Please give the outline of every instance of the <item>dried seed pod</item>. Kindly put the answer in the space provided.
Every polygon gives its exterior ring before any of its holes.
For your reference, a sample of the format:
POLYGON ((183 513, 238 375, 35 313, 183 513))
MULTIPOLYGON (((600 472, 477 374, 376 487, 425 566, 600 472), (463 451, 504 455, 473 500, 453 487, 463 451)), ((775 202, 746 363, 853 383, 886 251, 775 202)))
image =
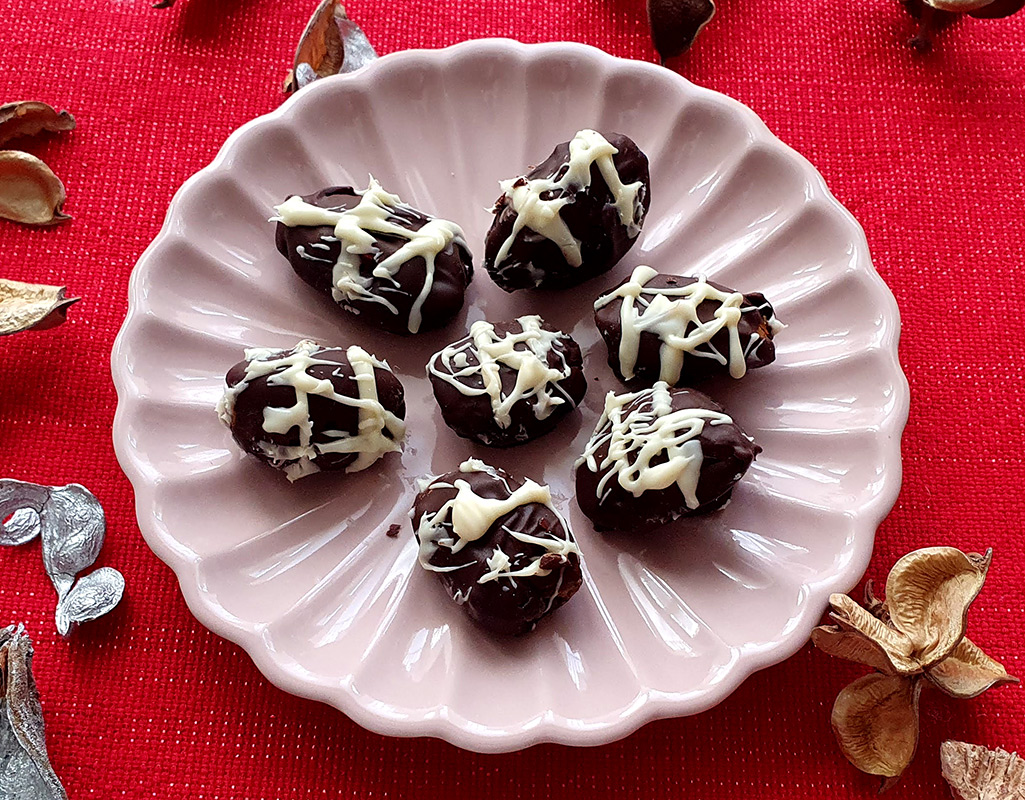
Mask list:
POLYGON ((857 680, 841 691, 833 707, 831 723, 838 742, 846 758, 861 771, 884 778, 883 790, 892 786, 913 758, 918 742, 918 705, 921 683, 918 679, 872 673, 857 680))
POLYGON ((67 795, 49 760, 46 748, 44 723, 36 685, 32 673, 33 650, 30 639, 19 626, 2 646, 5 656, 0 662, 0 683, 4 688, 3 698, 6 721, 18 746, 15 757, 8 761, 3 777, 9 781, 12 790, 24 791, 33 790, 32 794, 4 794, 9 797, 55 800, 67 800, 67 795))
POLYGON ((44 162, 32 155, 18 151, 0 151, 0 217, 27 225, 48 225, 60 223, 71 218, 60 210, 66 198, 63 184, 44 162))
POLYGON ((858 631, 846 629, 838 625, 816 627, 812 632, 811 641, 818 648, 829 655, 864 664, 885 674, 895 674, 895 669, 884 649, 877 643, 858 631))
POLYGON ((0 545, 18 545, 26 543, 37 537, 40 532, 40 522, 38 513, 29 508, 20 508, 12 514, 6 523, 0 523, 0 545))
POLYGON ((118 570, 108 567, 102 567, 80 578, 58 604, 55 617, 58 632, 62 635, 67 636, 74 625, 95 619, 111 611, 121 600, 125 586, 124 578, 118 570))
POLYGON ((903 633, 888 626, 863 608, 847 595, 834 594, 828 599, 832 610, 831 617, 841 628, 861 635, 877 645, 892 666, 888 671, 908 675, 921 672, 921 667, 917 660, 912 657, 914 643, 903 633))
POLYGON ((40 513, 41 519, 44 566, 61 600, 71 588, 76 575, 93 564, 97 558, 105 537, 105 516, 102 508, 95 496, 81 485, 70 484, 50 490, 49 500, 40 513))
POLYGON ((683 54, 691 47, 699 32, 714 16, 716 9, 713 0, 647 0, 647 12, 652 41, 663 63, 668 59, 683 54))
POLYGON ((66 288, 24 283, 0 278, 0 336, 31 330, 44 330, 55 327, 65 322, 68 309, 81 298, 66 298, 66 288))
POLYGON ((49 497, 49 488, 12 479, 0 479, 0 545, 11 546, 22 544, 32 540, 39 533, 38 516, 49 497), (30 520, 26 520, 25 514, 34 515, 36 524, 32 525, 30 520))
POLYGON ((58 132, 74 130, 75 125, 74 117, 67 111, 58 112, 51 106, 45 103, 36 101, 20 101, 0 105, 0 144, 19 136, 33 136, 43 131, 58 132))
POLYGON ((998 748, 994 750, 958 741, 948 740, 941 745, 940 754, 942 773, 956 797, 962 800, 1025 800, 1025 761, 1015 753, 1010 753, 998 748))
POLYGON ((361 28, 347 16, 344 5, 338 0, 322 0, 311 17, 299 41, 293 67, 286 80, 284 89, 286 93, 294 92, 316 79, 344 72, 352 72, 375 60, 378 56, 361 28))
POLYGON ((949 655, 965 635, 968 607, 982 588, 992 557, 992 549, 985 556, 964 553, 953 547, 932 547, 915 551, 901 558, 891 570, 887 578, 885 607, 895 628, 906 635, 913 642, 915 659, 924 667, 931 666, 949 655))
POLYGON ((926 671, 926 675, 936 686, 949 695, 961 699, 966 699, 976 697, 995 685, 1019 682, 1018 678, 1009 675, 1003 665, 990 657, 965 636, 946 658, 926 671))

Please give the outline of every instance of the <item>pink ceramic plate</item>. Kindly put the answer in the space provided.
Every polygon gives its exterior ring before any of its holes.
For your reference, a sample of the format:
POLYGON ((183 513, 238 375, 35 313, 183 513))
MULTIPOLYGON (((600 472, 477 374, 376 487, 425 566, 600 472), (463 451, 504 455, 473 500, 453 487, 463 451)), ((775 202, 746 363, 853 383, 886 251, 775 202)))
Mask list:
POLYGON ((135 487, 139 525, 150 546, 178 575, 186 601, 200 622, 244 647, 269 679, 289 692, 329 702, 369 729, 392 735, 432 735, 476 751, 506 751, 545 741, 595 745, 622 737, 653 718, 697 713, 724 699, 750 672, 788 657, 805 642, 832 592, 849 590, 867 566, 876 527, 892 506, 900 483, 899 439, 908 411, 908 388, 897 361, 898 313, 893 297, 873 269, 863 233, 808 162, 777 140, 748 108, 653 65, 622 60, 578 44, 523 45, 499 39, 390 55, 354 75, 323 80, 231 136, 214 162, 185 184, 172 202, 163 229, 138 263, 130 288, 130 312, 113 351, 113 372, 120 400, 113 433, 119 459, 135 487), (291 193, 307 193, 330 184, 366 184, 370 173, 417 208, 461 223, 478 260, 500 179, 516 175, 585 126, 627 133, 648 153, 652 167, 652 207, 637 245, 612 273, 569 292, 504 294, 478 269, 464 314, 443 331, 410 339, 362 330, 297 278, 275 250, 270 207, 291 193), (765 449, 723 512, 644 538, 595 535, 573 502, 570 472, 610 389, 618 389, 592 321, 591 300, 641 263, 686 274, 702 273, 743 291, 764 291, 789 327, 778 338, 778 362, 739 381, 706 387, 765 449), (414 565, 416 548, 406 515, 419 476, 446 471, 471 454, 548 484, 580 541, 587 581, 577 596, 529 637, 510 640, 483 636, 448 599, 435 578, 414 565), (294 484, 239 453, 214 411, 226 370, 248 345, 289 347, 305 336, 327 343, 359 343, 391 364, 406 386, 410 436, 404 453, 356 475, 317 475, 294 484), (491 451, 460 440, 444 426, 423 373, 427 357, 479 318, 504 319, 535 311, 576 338, 584 349, 590 386, 584 406, 551 435, 510 451, 491 451), (399 538, 385 536, 392 523, 402 526, 399 538))

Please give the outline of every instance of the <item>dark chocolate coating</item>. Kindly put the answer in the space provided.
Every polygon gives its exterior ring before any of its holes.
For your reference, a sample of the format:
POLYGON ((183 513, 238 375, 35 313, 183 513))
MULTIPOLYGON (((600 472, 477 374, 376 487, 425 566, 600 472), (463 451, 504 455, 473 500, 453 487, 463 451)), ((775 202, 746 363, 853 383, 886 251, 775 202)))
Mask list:
MULTIPOLYGON (((375 234, 376 246, 373 253, 360 255, 360 275, 371 279, 368 291, 383 298, 398 309, 398 315, 381 303, 360 299, 343 299, 337 302, 342 309, 356 315, 361 321, 394 333, 407 334, 410 310, 423 287, 427 276, 426 262, 421 256, 404 263, 395 275, 398 288, 392 280, 372 276, 375 266, 401 248, 405 241, 399 237, 375 234)), ((279 221, 276 231, 276 245, 300 278, 314 288, 331 295, 333 267, 341 251, 341 245, 331 226, 287 226, 279 221), (312 244, 326 244, 327 249, 311 249, 312 244)), ((448 323, 461 308, 473 273, 471 254, 456 241, 450 247, 436 256, 432 287, 421 309, 422 323, 418 332, 439 328, 448 323)), ((339 211, 354 208, 360 201, 360 195, 350 186, 328 188, 302 197, 305 202, 324 208, 339 211)), ((395 210, 392 221, 410 230, 418 230, 432 218, 403 204, 395 210)))
MULTIPOLYGON (((608 454, 609 443, 605 442, 594 454, 598 472, 592 472, 585 461, 576 468, 576 495, 579 506, 598 531, 612 530, 642 534, 682 517, 706 514, 722 507, 730 498, 733 488, 761 450, 736 423, 706 424, 698 438, 702 446, 703 459, 696 494, 699 505, 697 509, 688 509, 681 491, 675 484, 660 490, 649 490, 636 497, 621 486, 615 476, 605 484, 603 497, 598 498, 597 487, 609 468, 601 470, 601 463, 608 454)), ((723 408, 702 393, 688 389, 671 389, 672 411, 688 408, 701 408, 721 412, 723 408)), ((624 414, 650 409, 651 395, 646 393, 623 407, 624 414)), ((595 431, 596 436, 611 426, 607 421, 602 428, 595 431)), ((663 455, 656 463, 664 463, 668 457, 663 455)))
MULTIPOLYGON (((460 569, 435 573, 454 601, 457 594, 466 598, 461 607, 473 620, 492 632, 503 634, 522 634, 531 631, 541 619, 565 603, 580 587, 582 580, 579 556, 575 552, 562 556, 548 553, 542 546, 520 541, 509 534, 504 528, 544 539, 572 540, 572 536, 552 509, 540 503, 527 503, 500 517, 481 538, 467 543, 457 554, 440 545, 428 562, 440 567, 470 564, 460 569), (549 575, 494 579, 482 584, 477 580, 491 570, 486 562, 498 547, 511 558, 510 570, 524 569, 540 556, 545 558, 544 568, 550 570, 549 575)), ((437 478, 434 482, 452 485, 458 480, 466 481, 478 497, 505 500, 524 482, 496 468, 493 473, 453 471, 437 478)), ((424 514, 434 514, 458 493, 454 488, 428 488, 418 494, 414 503, 411 521, 415 534, 424 514)), ((455 537, 450 521, 446 521, 435 538, 455 537)))
MULTIPOLYGON (((553 389, 552 394, 567 400, 543 419, 537 419, 534 409, 537 398, 531 397, 518 400, 510 410, 511 424, 505 428, 500 427, 494 415, 489 394, 465 395, 445 380, 427 372, 446 424, 458 435, 494 447, 514 446, 537 438, 553 430, 561 420, 578 406, 586 392, 587 382, 583 372, 580 346, 568 335, 560 332, 547 355, 547 364, 554 369, 569 367, 570 375, 556 383, 562 392, 553 389)), ((479 353, 468 335, 452 345, 466 355, 469 366, 479 365, 479 353)), ((501 362, 499 368, 503 396, 507 396, 516 384, 518 372, 501 362)), ((498 335, 523 332, 520 323, 515 321, 493 324, 498 335)), ((459 379, 463 384, 476 389, 483 389, 483 379, 478 375, 469 375, 459 379)), ((431 360, 436 370, 448 374, 438 352, 431 360)), ((515 350, 528 350, 527 343, 517 343, 515 350)), ((548 325, 542 324, 545 330, 556 331, 548 325)))
MULTIPOLYGON (((595 323, 608 348, 608 363, 618 378, 632 388, 651 386, 660 379, 661 365, 660 355, 661 341, 656 333, 645 331, 641 333, 638 356, 634 369, 634 377, 627 382, 621 371, 619 349, 622 336, 621 313, 624 298, 617 298, 594 312, 595 323)), ((773 336, 769 323, 774 314, 772 306, 761 293, 744 294, 744 308, 751 308, 743 312, 737 326, 741 342, 745 347, 754 333, 764 340, 744 359, 748 370, 771 364, 775 358, 773 336)), ((716 360, 685 353, 679 381, 675 385, 687 386, 715 375, 729 375, 729 364, 723 364, 716 360)), ((688 285, 695 282, 696 278, 665 274, 658 274, 644 285, 657 289, 688 285)), ((729 331, 725 327, 712 337, 710 344, 719 352, 727 356, 729 352, 729 331)), ((699 319, 703 322, 711 321, 720 304, 709 299, 699 305, 697 311, 699 319)), ((708 281, 709 285, 721 291, 732 293, 736 291, 715 282, 708 281)), ((619 286, 631 279, 627 278, 619 286)))
MULTIPOLYGON (((570 202, 561 209, 560 215, 575 238, 581 243, 582 264, 575 268, 568 263, 558 245, 536 232, 525 227, 518 233, 507 257, 498 266, 494 262, 502 245, 511 233, 517 215, 504 193, 496 203, 494 220, 486 238, 484 264, 495 283, 506 291, 528 288, 564 288, 573 286, 607 272, 628 252, 638 237, 629 236, 627 226, 621 223, 612 195, 601 174, 597 164, 591 164, 591 183, 586 189, 574 191, 570 202)), ((632 140, 619 133, 602 134, 619 152, 613 156, 613 162, 624 186, 641 180, 644 185, 639 194, 643 210, 637 224, 642 224, 650 204, 650 181, 647 158, 632 140)), ((526 174, 527 180, 551 176, 567 164, 569 157, 569 141, 558 145, 546 160, 526 174)), ((551 194, 552 200, 568 192, 558 190, 551 194)))
MULTIPOLYGON (((291 386, 269 384, 269 375, 255 378, 235 397, 230 429, 234 439, 245 452, 280 470, 297 462, 293 461, 277 462, 260 449, 261 442, 282 446, 300 446, 299 429, 294 427, 284 434, 266 432, 263 428, 265 407, 292 407, 296 402, 296 392, 291 386)), ((310 394, 308 400, 312 429, 311 444, 325 444, 338 440, 324 435, 324 431, 344 431, 354 436, 358 434, 358 411, 356 407, 339 403, 320 395, 310 394)), ((336 393, 357 399, 360 392, 344 348, 325 348, 314 353, 316 359, 333 362, 331 365, 313 365, 306 370, 310 376, 331 381, 336 393)), ((379 400, 383 407, 401 419, 405 416, 404 392, 398 379, 390 370, 375 367, 374 372, 379 400)), ((343 470, 358 458, 357 453, 324 453, 311 460, 321 471, 343 470)), ((234 387, 244 380, 249 360, 243 360, 232 367, 225 376, 228 387, 234 387)), ((279 351, 272 358, 285 357, 290 351, 279 351)))

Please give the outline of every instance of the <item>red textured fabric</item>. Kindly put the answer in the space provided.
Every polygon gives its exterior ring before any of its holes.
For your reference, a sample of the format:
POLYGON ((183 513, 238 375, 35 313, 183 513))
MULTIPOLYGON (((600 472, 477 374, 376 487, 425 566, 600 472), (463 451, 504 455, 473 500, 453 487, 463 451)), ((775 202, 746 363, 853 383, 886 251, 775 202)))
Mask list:
MULTIPOLYGON (((66 182, 71 225, 36 231, 0 221, 0 276, 65 284, 84 298, 62 329, 0 338, 0 475, 56 485, 76 480, 92 488, 107 508, 110 532, 101 560, 126 574, 128 594, 118 611, 63 641, 53 632, 53 597, 35 545, 0 550, 0 621, 25 621, 37 644, 36 673, 47 717, 52 759, 72 798, 343 798, 422 797, 815 798, 870 797, 877 785, 844 762, 830 733, 829 710, 839 689, 865 670, 806 648, 787 662, 758 674, 718 708, 699 717, 653 723, 622 742, 588 751, 547 745, 504 757, 467 754, 438 741, 390 740, 364 731, 330 708, 288 696, 266 682, 241 650, 207 632, 189 615, 171 573, 146 548, 134 523, 132 493, 114 458, 109 433, 116 401, 107 366, 111 344, 126 311, 126 286, 133 263, 160 227, 168 201, 182 181, 210 160, 232 129, 281 103, 280 82, 313 3, 281 0, 180 0, 173 10, 152 10, 144 0, 0 0, 0 100, 40 99, 75 112, 79 125, 73 133, 16 143, 43 157, 66 182)), ((914 548, 936 544, 997 549, 992 573, 970 616, 972 638, 1022 675, 1025 442, 1020 304, 1025 293, 1022 188, 1025 178, 1025 15, 1007 21, 967 21, 944 35, 937 53, 916 57, 903 44, 912 28, 895 0, 810 4, 784 0, 719 0, 719 14, 678 67, 686 77, 746 102, 787 142, 809 157, 866 229, 877 268, 895 292, 905 320, 901 356, 912 387, 912 414, 904 441, 905 486, 897 506, 880 531, 869 575, 881 579, 896 558, 914 548)), ((568 39, 590 43, 618 55, 652 60, 641 0, 353 0, 347 6, 382 52, 502 35, 529 41, 568 39)), ((1025 751, 1025 693, 1011 686, 967 702, 925 692, 920 753, 892 798, 944 797, 937 746, 947 737, 1025 751)))

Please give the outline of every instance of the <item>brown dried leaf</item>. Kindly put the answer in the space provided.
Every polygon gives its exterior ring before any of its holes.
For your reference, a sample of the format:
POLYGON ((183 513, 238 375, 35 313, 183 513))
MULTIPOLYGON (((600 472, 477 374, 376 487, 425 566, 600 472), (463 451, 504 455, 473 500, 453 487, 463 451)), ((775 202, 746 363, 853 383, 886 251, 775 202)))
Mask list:
POLYGON ((979 746, 957 741, 948 740, 941 745, 940 752, 942 774, 959 800, 1025 800, 1025 759, 1001 749, 992 750, 979 746))
POLYGON ((1010 683, 1018 683, 1019 679, 1008 674, 1003 665, 990 657, 969 639, 965 636, 949 656, 928 670, 925 674, 936 686, 949 695, 961 699, 966 699, 976 697, 995 685, 1010 683))
POLYGON ((811 640, 813 644, 827 654, 866 665, 886 674, 894 674, 895 670, 882 647, 861 633, 835 625, 830 626, 824 625, 816 628, 812 631, 811 640))
POLYGON ((63 184, 44 162, 32 155, 18 151, 0 151, 0 217, 24 224, 35 225, 50 225, 66 221, 72 217, 62 213, 61 208, 66 198, 63 184))
POLYGON ((892 671, 906 675, 915 674, 921 671, 921 667, 912 656, 913 645, 910 639, 902 633, 888 626, 874 616, 847 595, 833 594, 829 599, 833 612, 831 616, 842 629, 860 634, 878 646, 892 665, 892 671))
POLYGON ((855 681, 841 691, 833 707, 831 723, 838 742, 846 758, 861 771, 885 778, 883 789, 889 788, 901 774, 913 758, 918 743, 918 704, 921 682, 915 679, 871 673, 855 681))
POLYGON ((378 57, 361 28, 348 17, 344 5, 338 0, 322 0, 310 19, 299 41, 293 67, 286 80, 284 90, 288 93, 296 91, 314 80, 343 72, 352 72, 364 66, 378 57))
POLYGON ((716 9, 713 0, 647 0, 648 19, 653 43, 663 63, 668 59, 682 54, 690 48, 700 31, 714 16, 716 9))
POLYGON ((43 330, 55 327, 65 322, 68 308, 81 298, 66 298, 64 287, 57 287, 24 283, 0 278, 0 336, 12 334, 28 330, 43 330))
POLYGON ((967 610, 981 589, 992 558, 992 549, 985 556, 964 553, 953 547, 932 547, 915 551, 901 558, 891 570, 887 579, 885 607, 895 628, 907 635, 914 645, 914 655, 924 668, 930 667, 949 655, 965 635, 967 610))
POLYGON ((53 107, 45 103, 36 101, 20 101, 0 105, 0 144, 19 136, 34 136, 42 131, 57 132, 74 130, 75 121, 72 115, 66 111, 57 112, 53 107))

